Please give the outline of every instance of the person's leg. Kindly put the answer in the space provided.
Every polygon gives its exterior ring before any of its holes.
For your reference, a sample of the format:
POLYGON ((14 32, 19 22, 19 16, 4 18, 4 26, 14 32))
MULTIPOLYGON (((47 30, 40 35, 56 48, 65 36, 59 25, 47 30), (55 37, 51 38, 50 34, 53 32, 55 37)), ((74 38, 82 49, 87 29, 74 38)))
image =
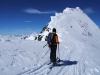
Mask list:
POLYGON ((54 49, 53 52, 53 62, 56 62, 56 49, 54 49))
POLYGON ((56 62, 56 52, 57 46, 54 46, 53 49, 53 64, 57 63, 56 62))
POLYGON ((50 61, 53 62, 53 47, 51 47, 50 56, 50 61))

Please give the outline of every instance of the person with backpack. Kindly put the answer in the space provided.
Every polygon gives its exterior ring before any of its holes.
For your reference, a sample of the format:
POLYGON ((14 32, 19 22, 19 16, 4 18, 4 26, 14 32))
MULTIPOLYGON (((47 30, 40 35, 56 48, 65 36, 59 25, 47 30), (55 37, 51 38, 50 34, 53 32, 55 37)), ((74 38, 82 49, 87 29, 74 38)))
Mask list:
POLYGON ((57 44, 59 44, 58 35, 56 33, 56 29, 54 28, 53 27, 52 32, 51 34, 50 32, 47 38, 48 47, 49 47, 51 51, 50 52, 50 62, 54 64, 52 65, 55 66, 56 62, 56 56, 57 44))

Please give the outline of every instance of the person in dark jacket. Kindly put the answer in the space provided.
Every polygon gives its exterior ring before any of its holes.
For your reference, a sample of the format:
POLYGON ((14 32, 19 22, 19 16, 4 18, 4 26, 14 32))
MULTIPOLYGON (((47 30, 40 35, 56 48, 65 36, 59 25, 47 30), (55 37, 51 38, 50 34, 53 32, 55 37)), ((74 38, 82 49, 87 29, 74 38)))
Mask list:
POLYGON ((56 63, 56 56, 57 44, 59 44, 58 35, 56 33, 56 29, 54 27, 52 30, 52 34, 53 36, 52 37, 51 44, 48 44, 49 47, 51 51, 50 54, 50 60, 53 64, 54 66, 56 63))

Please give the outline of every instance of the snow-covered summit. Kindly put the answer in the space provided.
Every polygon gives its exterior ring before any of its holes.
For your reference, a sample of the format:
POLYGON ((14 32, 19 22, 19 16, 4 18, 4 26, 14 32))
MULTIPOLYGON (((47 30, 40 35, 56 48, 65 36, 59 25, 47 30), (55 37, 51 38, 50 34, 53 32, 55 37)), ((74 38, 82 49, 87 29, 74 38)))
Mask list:
MULTIPOLYGON (((78 7, 75 8, 68 8, 64 9, 62 13, 55 13, 55 16, 51 16, 51 21, 47 24, 49 25, 46 25, 43 29, 41 34, 40 32, 40 34, 42 38, 41 40, 44 41, 49 32, 53 31, 52 30, 52 28, 56 28, 57 30, 58 36, 59 34, 59 39, 63 39, 62 35, 63 37, 66 33, 70 35, 71 36, 75 37, 77 40, 77 37, 80 37, 82 39, 90 37, 88 38, 93 39, 95 37, 99 37, 100 32, 99 27, 87 16, 88 15, 83 12, 85 11, 83 11, 78 7)), ((100 38, 95 38, 98 39, 100 38)))

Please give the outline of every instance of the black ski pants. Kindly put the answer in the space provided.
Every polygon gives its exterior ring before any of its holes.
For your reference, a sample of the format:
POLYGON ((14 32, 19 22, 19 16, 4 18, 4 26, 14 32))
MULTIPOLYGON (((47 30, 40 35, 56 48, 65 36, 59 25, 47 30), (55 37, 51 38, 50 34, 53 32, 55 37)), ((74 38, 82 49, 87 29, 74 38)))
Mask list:
POLYGON ((51 45, 50 48, 51 46, 50 58, 51 62, 55 63, 56 61, 56 55, 57 45, 51 45))

